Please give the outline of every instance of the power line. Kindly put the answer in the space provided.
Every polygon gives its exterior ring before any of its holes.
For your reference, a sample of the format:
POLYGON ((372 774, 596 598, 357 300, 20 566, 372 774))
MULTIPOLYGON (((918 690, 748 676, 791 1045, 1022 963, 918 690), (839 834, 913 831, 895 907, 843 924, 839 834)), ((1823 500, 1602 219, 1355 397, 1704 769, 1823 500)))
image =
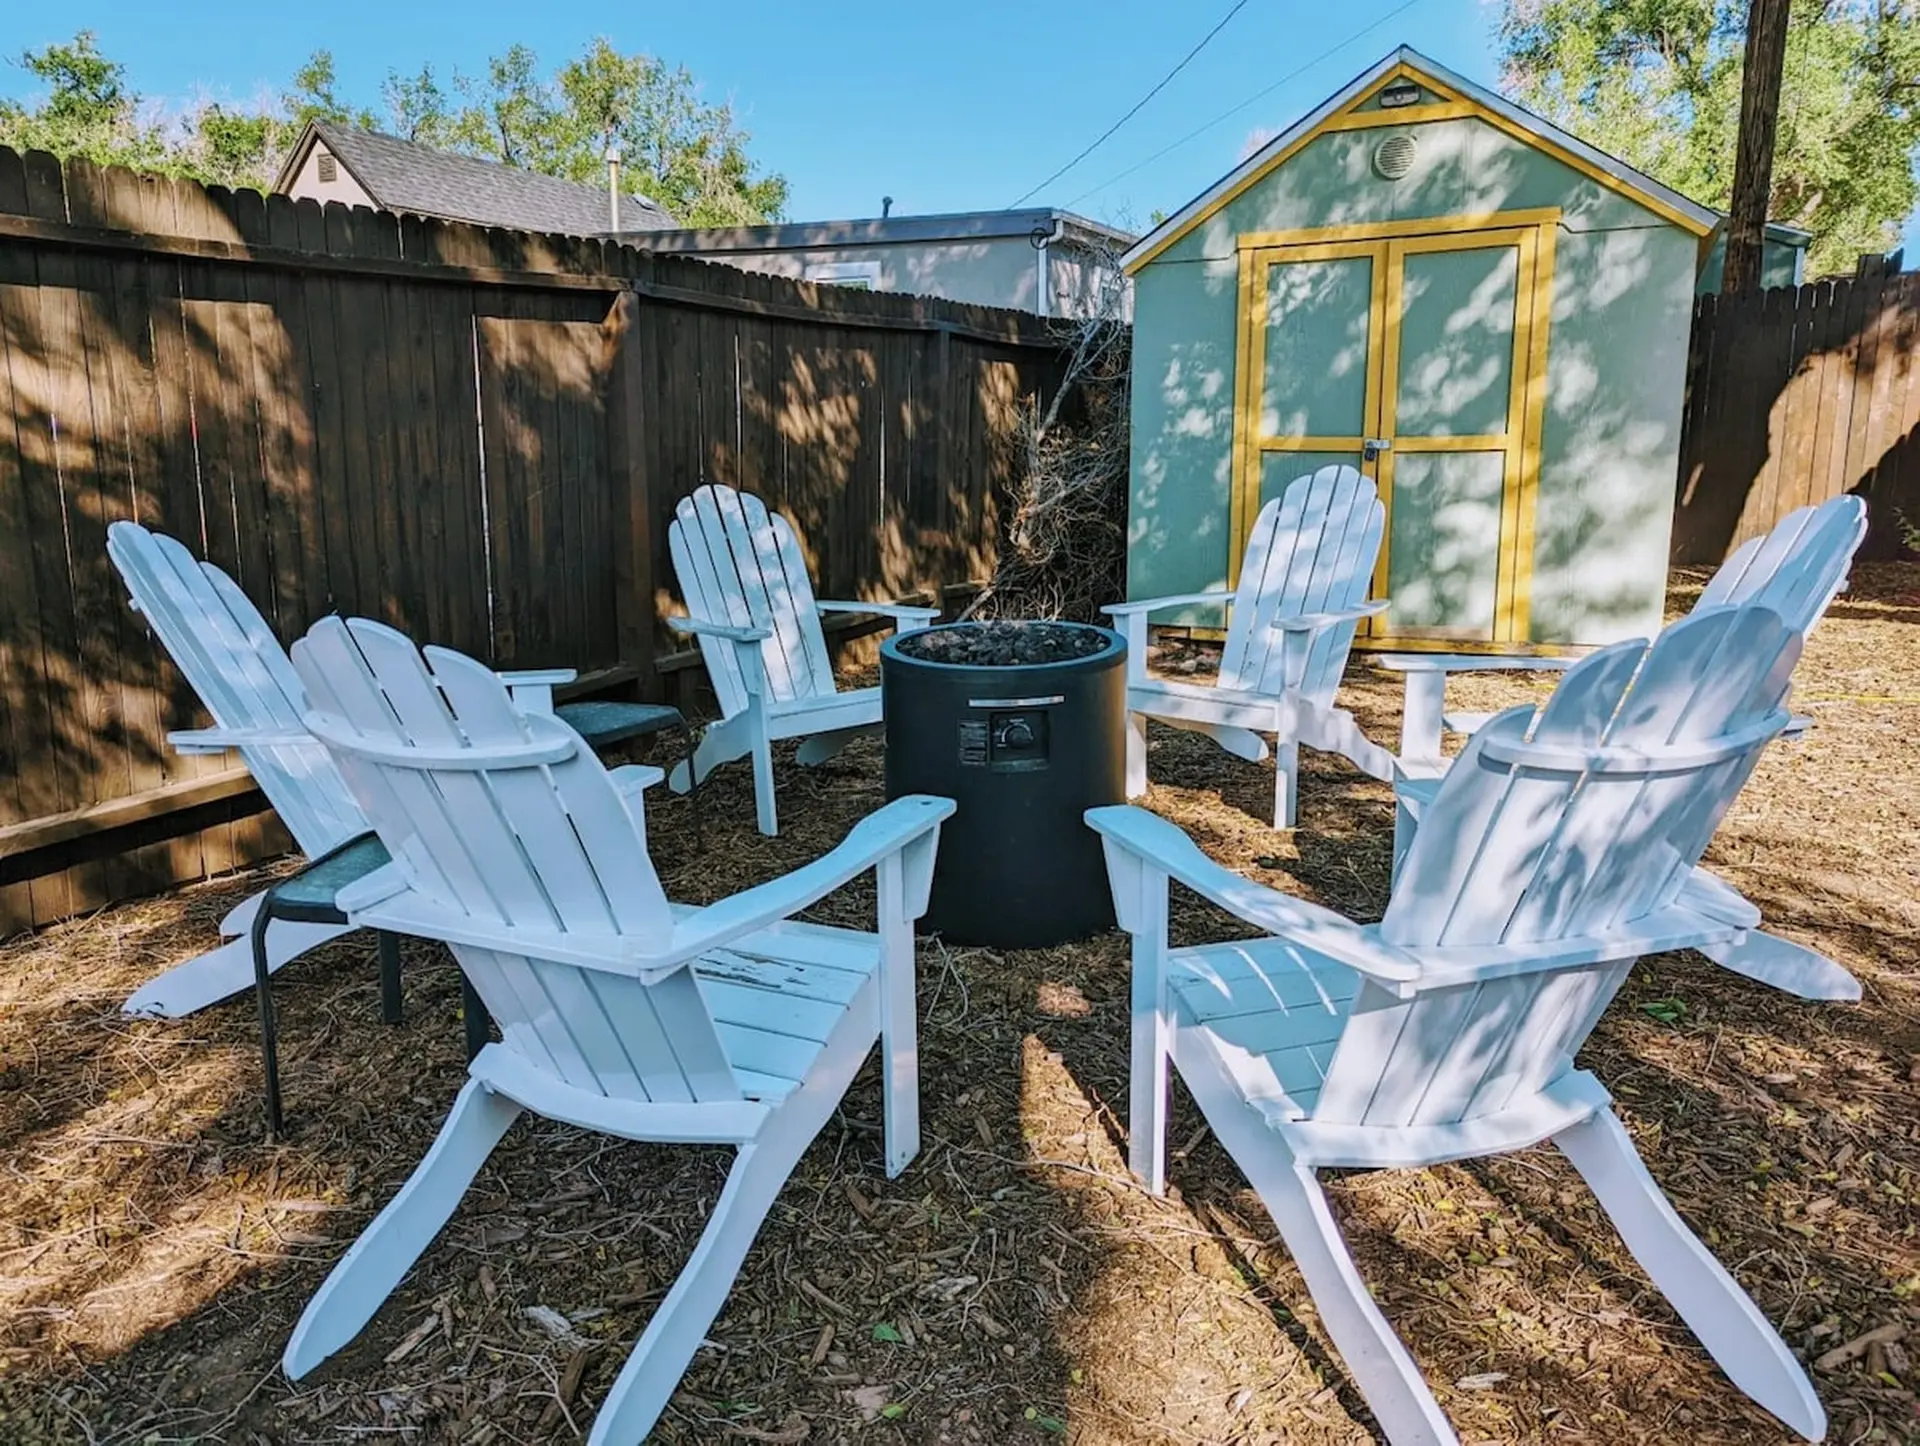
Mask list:
POLYGON ((1250 0, 1237 0, 1226 14, 1163 78, 1123 115, 1090 144, 1068 162, 1014 201, 1009 209, 1017 206, 1074 168, 1116 132, 1172 81, 1245 6, 1250 0))
POLYGON ((1401 4, 1228 110, 1218 115, 1150 156, 1073 197, 1063 204, 1071 206, 1133 174, 1183 146, 1266 97, 1273 92, 1364 37, 1420 2, 1420 0, 1402 0, 1401 4))

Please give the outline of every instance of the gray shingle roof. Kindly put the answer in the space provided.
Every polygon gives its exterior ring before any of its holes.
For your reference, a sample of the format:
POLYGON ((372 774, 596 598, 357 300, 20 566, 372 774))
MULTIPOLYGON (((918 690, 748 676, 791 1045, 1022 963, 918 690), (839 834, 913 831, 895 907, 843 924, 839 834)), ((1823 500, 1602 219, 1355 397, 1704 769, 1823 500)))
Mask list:
MULTIPOLYGON (((599 236, 609 230, 609 204, 606 190, 500 164, 447 153, 381 133, 316 121, 311 128, 382 208, 509 229, 599 236)), ((619 231, 651 231, 676 228, 677 220, 651 200, 629 195, 621 197, 619 231)))

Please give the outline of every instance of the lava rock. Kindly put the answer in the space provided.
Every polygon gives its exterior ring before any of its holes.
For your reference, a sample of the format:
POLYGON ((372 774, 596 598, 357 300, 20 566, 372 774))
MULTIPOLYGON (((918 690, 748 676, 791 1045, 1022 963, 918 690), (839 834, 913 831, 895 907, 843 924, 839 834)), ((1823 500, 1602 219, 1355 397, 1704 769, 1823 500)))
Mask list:
POLYGON ((1044 621, 988 621, 918 631, 899 638, 896 646, 901 653, 922 661, 965 666, 1010 667, 1059 663, 1100 654, 1110 646, 1109 637, 1100 630, 1076 624, 1044 621))

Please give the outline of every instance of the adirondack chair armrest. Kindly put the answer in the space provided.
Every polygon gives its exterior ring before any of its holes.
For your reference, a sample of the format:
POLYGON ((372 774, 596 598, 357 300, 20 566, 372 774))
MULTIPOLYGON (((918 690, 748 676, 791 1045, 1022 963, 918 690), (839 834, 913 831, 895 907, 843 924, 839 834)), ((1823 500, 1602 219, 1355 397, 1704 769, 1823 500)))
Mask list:
POLYGON ((1309 633, 1318 632, 1344 622, 1357 622, 1385 611, 1390 605, 1390 599, 1376 599, 1352 608, 1275 618, 1270 626, 1275 630, 1287 633, 1309 633))
POLYGON ((176 751, 184 755, 215 754, 238 748, 318 744, 311 734, 300 728, 268 729, 236 729, 215 727, 204 729, 174 731, 167 734, 167 741, 176 751))
POLYGON ((900 630, 911 631, 924 627, 939 619, 941 609, 934 607, 854 601, 842 601, 816 600, 816 610, 821 613, 868 614, 890 618, 898 625, 911 624, 900 630))
POLYGON ((711 637, 739 644, 758 643, 772 636, 770 629, 755 627, 739 627, 686 616, 672 616, 667 619, 668 626, 673 632, 700 637, 711 637))
POLYGON ((926 795, 900 797, 859 822, 839 845, 821 858, 782 877, 744 891, 677 920, 669 949, 635 960, 649 969, 669 968, 695 958, 712 949, 795 914, 934 831, 956 808, 952 800, 926 795))
POLYGON ((1145 615, 1181 606, 1215 603, 1231 603, 1235 595, 1231 590, 1216 590, 1205 592, 1173 595, 1103 606, 1101 612, 1118 619, 1137 614, 1145 615))
POLYGON ((1241 877, 1207 857, 1182 829, 1141 808, 1130 806, 1110 806, 1087 811, 1086 820, 1105 840, 1111 870, 1116 852, 1178 882, 1247 923, 1345 964, 1396 994, 1411 994, 1421 978, 1421 966, 1415 958, 1337 913, 1241 877))
POLYGON ((578 676, 578 670, 573 668, 542 669, 502 671, 497 674, 503 684, 510 690, 526 687, 549 687, 562 686, 573 682, 578 676))
POLYGON ((638 764, 627 764, 609 770, 608 775, 618 793, 624 798, 629 798, 665 780, 665 771, 657 766, 638 764))
POLYGON ((551 715, 554 709, 553 688, 572 682, 578 676, 577 670, 570 668, 555 669, 510 671, 497 674, 516 705, 527 712, 551 715))

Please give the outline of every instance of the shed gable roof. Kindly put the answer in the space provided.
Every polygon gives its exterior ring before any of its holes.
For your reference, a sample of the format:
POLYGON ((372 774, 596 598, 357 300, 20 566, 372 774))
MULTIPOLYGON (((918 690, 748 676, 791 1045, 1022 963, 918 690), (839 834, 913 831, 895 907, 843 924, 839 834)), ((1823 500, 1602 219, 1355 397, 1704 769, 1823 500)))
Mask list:
POLYGON ((1397 79, 1410 79, 1442 98, 1441 103, 1391 113, 1407 123, 1471 115, 1578 170, 1601 185, 1626 196, 1698 237, 1708 235, 1720 221, 1720 215, 1495 93, 1455 73, 1406 46, 1399 47, 1267 143, 1228 174, 1149 233, 1121 258, 1125 270, 1131 275, 1184 237, 1323 133, 1376 122, 1372 113, 1355 120, 1359 106, 1397 79))
MULTIPOLYGON (((493 162, 457 155, 373 131, 318 121, 310 122, 276 182, 275 189, 283 192, 291 185, 317 140, 324 144, 380 208, 509 229, 591 236, 606 234, 610 220, 607 190, 493 162)), ((631 232, 670 229, 678 224, 672 216, 651 199, 625 194, 620 200, 620 231, 631 232)))

